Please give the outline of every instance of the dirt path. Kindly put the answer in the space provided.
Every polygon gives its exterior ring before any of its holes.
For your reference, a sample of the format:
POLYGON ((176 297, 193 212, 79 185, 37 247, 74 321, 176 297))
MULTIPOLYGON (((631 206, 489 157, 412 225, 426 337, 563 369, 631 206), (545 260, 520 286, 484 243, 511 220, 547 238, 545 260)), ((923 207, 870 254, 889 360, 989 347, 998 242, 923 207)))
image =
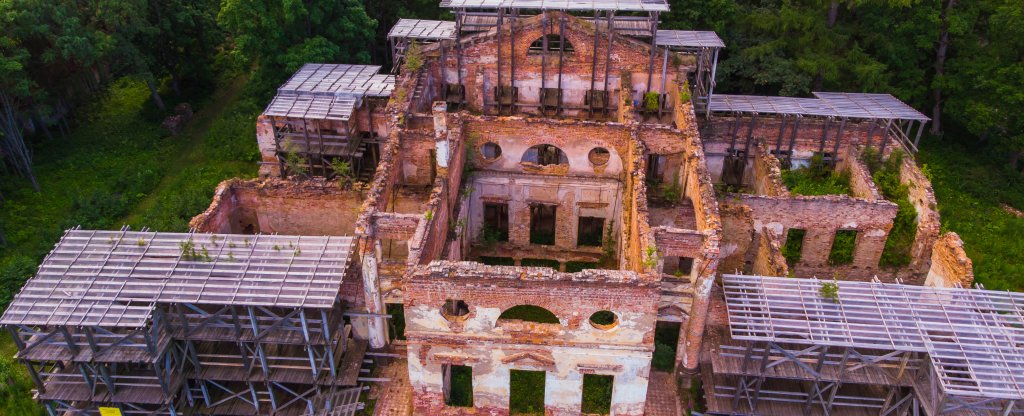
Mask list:
POLYGON ((167 187, 174 183, 185 167, 192 165, 195 160, 199 159, 196 154, 214 121, 223 114, 230 104, 234 103, 239 97, 248 80, 248 75, 237 77, 231 84, 219 89, 211 96, 208 104, 198 111, 183 133, 178 139, 186 142, 174 160, 169 161, 168 170, 157 186, 151 190, 121 223, 130 224, 138 220, 139 215, 148 211, 156 204, 158 198, 167 187))

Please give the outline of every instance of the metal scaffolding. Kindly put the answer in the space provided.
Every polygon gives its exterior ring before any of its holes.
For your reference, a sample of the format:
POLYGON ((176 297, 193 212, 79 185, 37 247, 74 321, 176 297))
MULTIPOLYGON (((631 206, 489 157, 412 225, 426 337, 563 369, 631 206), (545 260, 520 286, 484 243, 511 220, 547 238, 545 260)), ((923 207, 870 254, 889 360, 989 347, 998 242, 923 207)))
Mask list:
POLYGON ((400 19, 389 31, 387 38, 391 48, 393 65, 392 72, 397 73, 405 54, 412 42, 423 43, 430 43, 441 42, 442 63, 445 61, 447 43, 456 39, 457 26, 455 21, 446 21, 411 19, 400 19))
POLYGON ((732 275, 724 275, 722 282, 729 323, 728 339, 711 358, 713 384, 711 401, 719 411, 757 411, 759 403, 774 409, 802 409, 802 413, 831 413, 834 408, 873 409, 872 414, 899 414, 922 411, 928 415, 953 414, 1024 414, 1024 410, 1016 407, 1024 395, 1024 294, 976 289, 922 287, 877 282, 861 282, 732 275))
POLYGON ((285 175, 288 167, 288 159, 290 155, 301 160, 307 173, 328 177, 333 174, 332 161, 339 159, 349 161, 353 174, 361 173, 365 161, 366 166, 373 170, 379 162, 378 140, 373 126, 373 111, 375 101, 379 106, 389 97, 395 86, 395 75, 379 74, 381 66, 333 64, 306 64, 278 89, 277 94, 263 112, 263 116, 271 121, 275 149, 281 174, 285 175), (368 112, 369 132, 360 132, 358 123, 353 120, 355 113, 363 107, 368 112))
MULTIPOLYGON (((883 152, 890 138, 894 138, 910 152, 916 153, 925 124, 931 119, 889 94, 841 93, 814 92, 815 98, 732 95, 718 94, 710 102, 709 113, 735 117, 737 124, 740 118, 749 116, 752 126, 759 115, 773 115, 781 119, 778 137, 772 152, 780 155, 791 154, 797 130, 803 118, 810 117, 824 120, 819 151, 823 151, 830 132, 835 134, 834 150, 839 150, 844 126, 847 121, 863 121, 868 123, 866 143, 870 147, 876 131, 882 135, 880 147, 883 152), (783 141, 787 124, 792 128, 789 149, 783 152, 783 141)), ((763 138, 770 144, 772 138, 763 138)))
POLYGON ((180 414, 182 409, 199 407, 215 414, 256 414, 318 411, 313 398, 357 384, 367 343, 351 339, 351 327, 343 322, 339 293, 341 283, 348 274, 355 241, 350 237, 330 237, 134 232, 125 227, 118 231, 68 230, 41 264, 37 275, 27 282, 0 319, 11 334, 19 350, 17 358, 27 366, 39 395, 51 414, 84 411, 99 406, 119 407, 125 414, 180 414))
POLYGON ((706 115, 710 115, 710 108, 708 104, 711 100, 716 81, 715 81, 719 51, 726 46, 714 31, 708 31, 658 30, 655 40, 655 45, 665 47, 665 52, 664 66, 667 67, 669 50, 695 55, 697 59, 697 66, 694 76, 695 81, 692 94, 695 112, 704 111, 706 115))

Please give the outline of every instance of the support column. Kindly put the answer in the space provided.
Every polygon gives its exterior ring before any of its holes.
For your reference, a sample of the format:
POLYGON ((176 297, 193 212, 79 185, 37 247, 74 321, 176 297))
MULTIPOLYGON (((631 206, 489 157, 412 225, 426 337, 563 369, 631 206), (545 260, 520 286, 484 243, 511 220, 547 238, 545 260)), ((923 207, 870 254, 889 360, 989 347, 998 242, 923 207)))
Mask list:
MULTIPOLYGON (((362 273, 366 308, 369 314, 383 315, 385 311, 384 303, 380 290, 378 270, 378 260, 381 255, 381 245, 379 240, 373 239, 363 241, 372 243, 372 247, 364 247, 362 257, 362 273)), ((383 348, 388 341, 387 325, 383 316, 372 316, 367 318, 368 324, 368 335, 370 347, 376 349, 383 348)))
POLYGON ((717 262, 717 259, 708 260, 700 257, 692 266, 701 271, 694 283, 693 290, 693 300, 691 306, 690 315, 685 328, 680 328, 683 332, 680 337, 680 344, 677 348, 682 354, 679 360, 678 370, 680 376, 691 377, 698 374, 699 358, 710 302, 711 293, 717 269, 717 264, 703 264, 707 262, 717 262))
POLYGON ((436 163, 439 168, 448 168, 450 157, 450 143, 448 139, 447 116, 447 103, 442 101, 433 102, 432 110, 433 114, 436 163))

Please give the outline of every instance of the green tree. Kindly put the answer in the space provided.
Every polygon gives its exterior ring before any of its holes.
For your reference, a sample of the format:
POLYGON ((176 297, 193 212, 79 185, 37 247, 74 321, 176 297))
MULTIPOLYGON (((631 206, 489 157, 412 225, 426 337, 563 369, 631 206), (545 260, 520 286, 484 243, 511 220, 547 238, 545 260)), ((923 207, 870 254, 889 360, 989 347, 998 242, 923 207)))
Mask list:
MULTIPOLYGON (((16 99, 28 95, 30 82, 24 66, 30 54, 17 41, 8 34, 0 34, 0 156, 3 156, 4 164, 16 173, 30 180, 34 188, 38 193, 39 187, 32 168, 31 154, 25 144, 18 118, 16 99)), ((0 26, 8 27, 11 15, 0 13, 0 26)), ((4 239, 0 235, 0 243, 4 239)))
POLYGON ((287 70, 295 67, 300 60, 313 59, 329 62, 364 63, 371 61, 365 46, 372 43, 376 22, 368 16, 362 4, 356 0, 287 0, 283 1, 261 0, 222 0, 217 20, 221 27, 229 33, 229 39, 233 45, 231 53, 236 62, 245 65, 258 64, 273 75, 282 75, 287 70))
POLYGON ((1010 165, 1017 168, 1024 149, 1024 118, 1019 110, 1024 106, 1024 10, 1018 0, 986 0, 957 6, 958 20, 968 28, 963 35, 952 40, 953 53, 948 62, 949 74, 943 77, 939 85, 949 92, 945 109, 949 116, 964 126, 983 143, 990 142, 1009 157, 1010 165))

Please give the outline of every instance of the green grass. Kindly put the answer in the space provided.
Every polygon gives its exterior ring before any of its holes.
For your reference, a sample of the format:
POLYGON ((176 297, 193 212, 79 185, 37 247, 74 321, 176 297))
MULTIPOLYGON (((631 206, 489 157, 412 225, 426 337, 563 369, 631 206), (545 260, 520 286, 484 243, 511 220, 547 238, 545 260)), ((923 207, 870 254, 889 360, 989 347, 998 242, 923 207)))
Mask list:
POLYGON ((510 370, 510 413, 513 415, 528 415, 532 416, 545 414, 544 407, 545 372, 540 371, 510 370))
POLYGON ((584 374, 583 383, 582 413, 605 415, 610 414, 614 377, 609 375, 584 374))
POLYGON ((510 319, 527 321, 539 323, 556 324, 560 323, 559 319, 552 312, 540 307, 532 305, 517 305, 506 310, 499 316, 498 320, 506 319, 510 319))
MULTIPOLYGON (((5 231, 9 244, 0 248, 0 307, 5 308, 11 297, 35 271, 37 265, 52 247, 65 229, 78 225, 88 228, 115 229, 126 223, 136 228, 148 227, 161 231, 187 231, 188 220, 208 207, 216 184, 222 180, 237 176, 250 177, 256 174, 258 154, 255 138, 255 119, 267 98, 246 88, 246 78, 226 82, 207 99, 192 102, 197 115, 182 134, 171 138, 160 128, 162 117, 149 103, 149 91, 139 79, 126 78, 114 82, 91 107, 79 109, 78 124, 68 137, 34 144, 35 168, 43 192, 34 193, 25 180, 0 175, 0 190, 7 200, 0 204, 0 227, 5 231)), ((31 386, 24 368, 11 358, 15 351, 12 340, 5 336, 0 339, 0 370, 15 375, 12 383, 0 383, 0 415, 26 415, 43 413, 27 393, 31 386)))
POLYGON ((809 196, 828 195, 851 195, 850 180, 850 174, 846 172, 836 172, 824 162, 821 155, 816 154, 812 158, 808 166, 784 171, 782 173, 782 180, 792 194, 809 196))
POLYGON ((1024 176, 1005 165, 1006 156, 995 149, 990 149, 973 142, 958 139, 959 135, 951 130, 944 139, 929 137, 921 138, 922 149, 916 159, 931 178, 941 215, 943 231, 955 231, 964 239, 966 253, 973 261, 976 281, 983 284, 989 289, 1023 291, 1024 287, 1024 241, 1020 237, 1024 232, 1024 220, 1004 210, 1000 204, 1006 204, 1017 209, 1024 209, 1024 176))

